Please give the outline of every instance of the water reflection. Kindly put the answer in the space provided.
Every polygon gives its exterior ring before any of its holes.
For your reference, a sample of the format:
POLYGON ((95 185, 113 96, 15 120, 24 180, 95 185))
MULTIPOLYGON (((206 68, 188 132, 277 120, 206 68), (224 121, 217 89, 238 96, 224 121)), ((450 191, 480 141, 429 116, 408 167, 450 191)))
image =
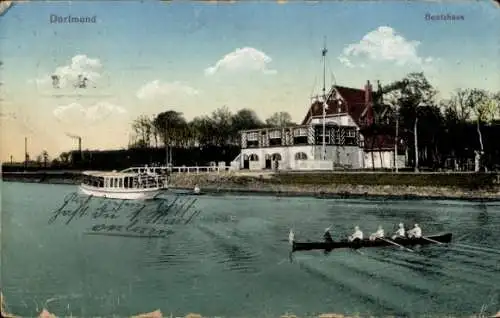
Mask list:
POLYGON ((198 229, 211 239, 211 243, 215 246, 215 251, 212 252, 212 256, 216 261, 218 263, 226 265, 229 270, 247 273, 256 273, 260 271, 255 265, 260 254, 256 251, 243 246, 242 242, 234 236, 226 237, 228 236, 223 236, 212 230, 201 225, 198 229))
POLYGON ((484 203, 482 203, 477 206, 477 207, 480 212, 479 213, 477 218, 479 227, 480 226, 485 226, 489 224, 489 218, 487 205, 484 203))

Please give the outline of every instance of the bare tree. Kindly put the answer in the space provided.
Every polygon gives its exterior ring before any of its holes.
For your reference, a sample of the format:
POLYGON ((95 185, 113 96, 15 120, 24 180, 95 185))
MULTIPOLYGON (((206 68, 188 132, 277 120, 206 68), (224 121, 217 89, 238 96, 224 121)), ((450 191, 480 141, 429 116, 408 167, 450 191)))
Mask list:
POLYGON ((470 90, 458 89, 454 95, 448 100, 444 100, 441 105, 445 113, 448 110, 456 116, 456 120, 462 123, 470 120, 473 113, 473 107, 472 109, 469 100, 470 90))
POLYGON ((44 165, 44 167, 47 167, 49 159, 49 155, 47 151, 48 150, 43 150, 41 155, 43 159, 44 165))
POLYGON ((476 118, 476 126, 479 140, 480 148, 480 154, 479 152, 481 166, 483 161, 481 160, 484 154, 484 150, 483 137, 481 131, 481 123, 490 123, 493 119, 497 111, 497 106, 493 97, 493 95, 488 94, 486 91, 478 89, 471 89, 468 98, 468 102, 473 110, 476 118))
POLYGON ((140 139, 135 143, 148 148, 151 144, 151 139, 153 132, 157 130, 154 129, 152 120, 146 115, 142 115, 135 119, 132 125, 135 133, 140 139))
POLYGON ((419 172, 418 126, 419 116, 419 112, 422 107, 434 105, 434 99, 437 92, 425 77, 423 72, 418 73, 410 73, 402 81, 396 81, 388 86, 392 88, 391 91, 395 99, 394 101, 399 109, 400 107, 404 112, 406 117, 404 121, 408 122, 413 121, 414 148, 415 152, 415 172, 419 172))

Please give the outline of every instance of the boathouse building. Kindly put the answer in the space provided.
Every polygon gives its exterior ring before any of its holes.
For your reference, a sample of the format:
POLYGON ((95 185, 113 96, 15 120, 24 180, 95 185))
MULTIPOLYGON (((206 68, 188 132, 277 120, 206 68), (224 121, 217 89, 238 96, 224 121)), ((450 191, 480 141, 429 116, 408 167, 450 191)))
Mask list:
POLYGON ((395 137, 390 135, 368 135, 365 128, 369 127, 374 123, 373 96, 372 84, 368 81, 363 89, 358 89, 334 85, 326 95, 326 103, 319 99, 313 101, 300 125, 277 128, 270 128, 241 131, 241 152, 232 164, 235 169, 262 170, 268 169, 289 170, 322 170, 345 169, 394 168, 396 159, 399 168, 406 166, 406 158, 403 147, 398 145, 400 149, 395 157, 395 137), (325 124, 324 148, 323 145, 323 120, 325 124), (324 114, 322 108, 326 105, 324 114))

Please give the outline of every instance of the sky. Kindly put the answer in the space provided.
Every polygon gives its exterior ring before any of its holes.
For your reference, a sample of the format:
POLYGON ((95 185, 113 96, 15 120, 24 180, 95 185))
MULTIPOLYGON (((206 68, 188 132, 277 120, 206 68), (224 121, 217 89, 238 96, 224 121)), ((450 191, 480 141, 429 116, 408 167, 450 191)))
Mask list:
POLYGON ((271 1, 242 1, 233 3, 134 1, 67 1, 47 2, 19 2, 0 17, 0 58, 3 63, 1 68, 0 161, 24 160, 24 138, 28 137, 28 152, 33 159, 45 149, 53 159, 64 151, 75 149, 78 143, 68 135, 82 136, 82 149, 118 149, 127 147, 132 131, 131 122, 140 115, 152 116, 166 110, 175 110, 183 113, 186 119, 209 114, 218 107, 226 106, 233 112, 243 108, 253 109, 262 120, 278 111, 289 111, 294 121, 300 122, 307 111, 311 95, 320 93, 323 83, 321 52, 326 37, 327 61, 326 87, 334 84, 362 89, 367 80, 386 84, 414 71, 423 71, 443 99, 459 88, 480 88, 492 91, 500 90, 500 8, 490 1, 422 2, 405 2, 289 1, 283 4, 271 1), (95 17, 97 23, 50 23, 52 16, 95 17), (426 14, 463 16, 462 20, 427 20, 426 14), (87 89, 74 88, 78 74, 83 74, 90 80, 87 89), (51 74, 59 77, 59 88, 53 88, 51 74))

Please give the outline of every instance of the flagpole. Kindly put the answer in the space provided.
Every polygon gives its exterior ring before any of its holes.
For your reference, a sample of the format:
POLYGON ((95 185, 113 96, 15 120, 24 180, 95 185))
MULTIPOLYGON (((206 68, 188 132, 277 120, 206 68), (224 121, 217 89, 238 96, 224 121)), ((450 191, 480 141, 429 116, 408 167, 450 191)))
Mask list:
POLYGON ((326 55, 327 51, 326 46, 326 36, 324 39, 324 47, 322 51, 323 63, 323 122, 322 151, 322 160, 326 160, 326 141, 325 137, 326 133, 326 109, 327 105, 326 96, 326 89, 325 85, 326 79, 326 55))

